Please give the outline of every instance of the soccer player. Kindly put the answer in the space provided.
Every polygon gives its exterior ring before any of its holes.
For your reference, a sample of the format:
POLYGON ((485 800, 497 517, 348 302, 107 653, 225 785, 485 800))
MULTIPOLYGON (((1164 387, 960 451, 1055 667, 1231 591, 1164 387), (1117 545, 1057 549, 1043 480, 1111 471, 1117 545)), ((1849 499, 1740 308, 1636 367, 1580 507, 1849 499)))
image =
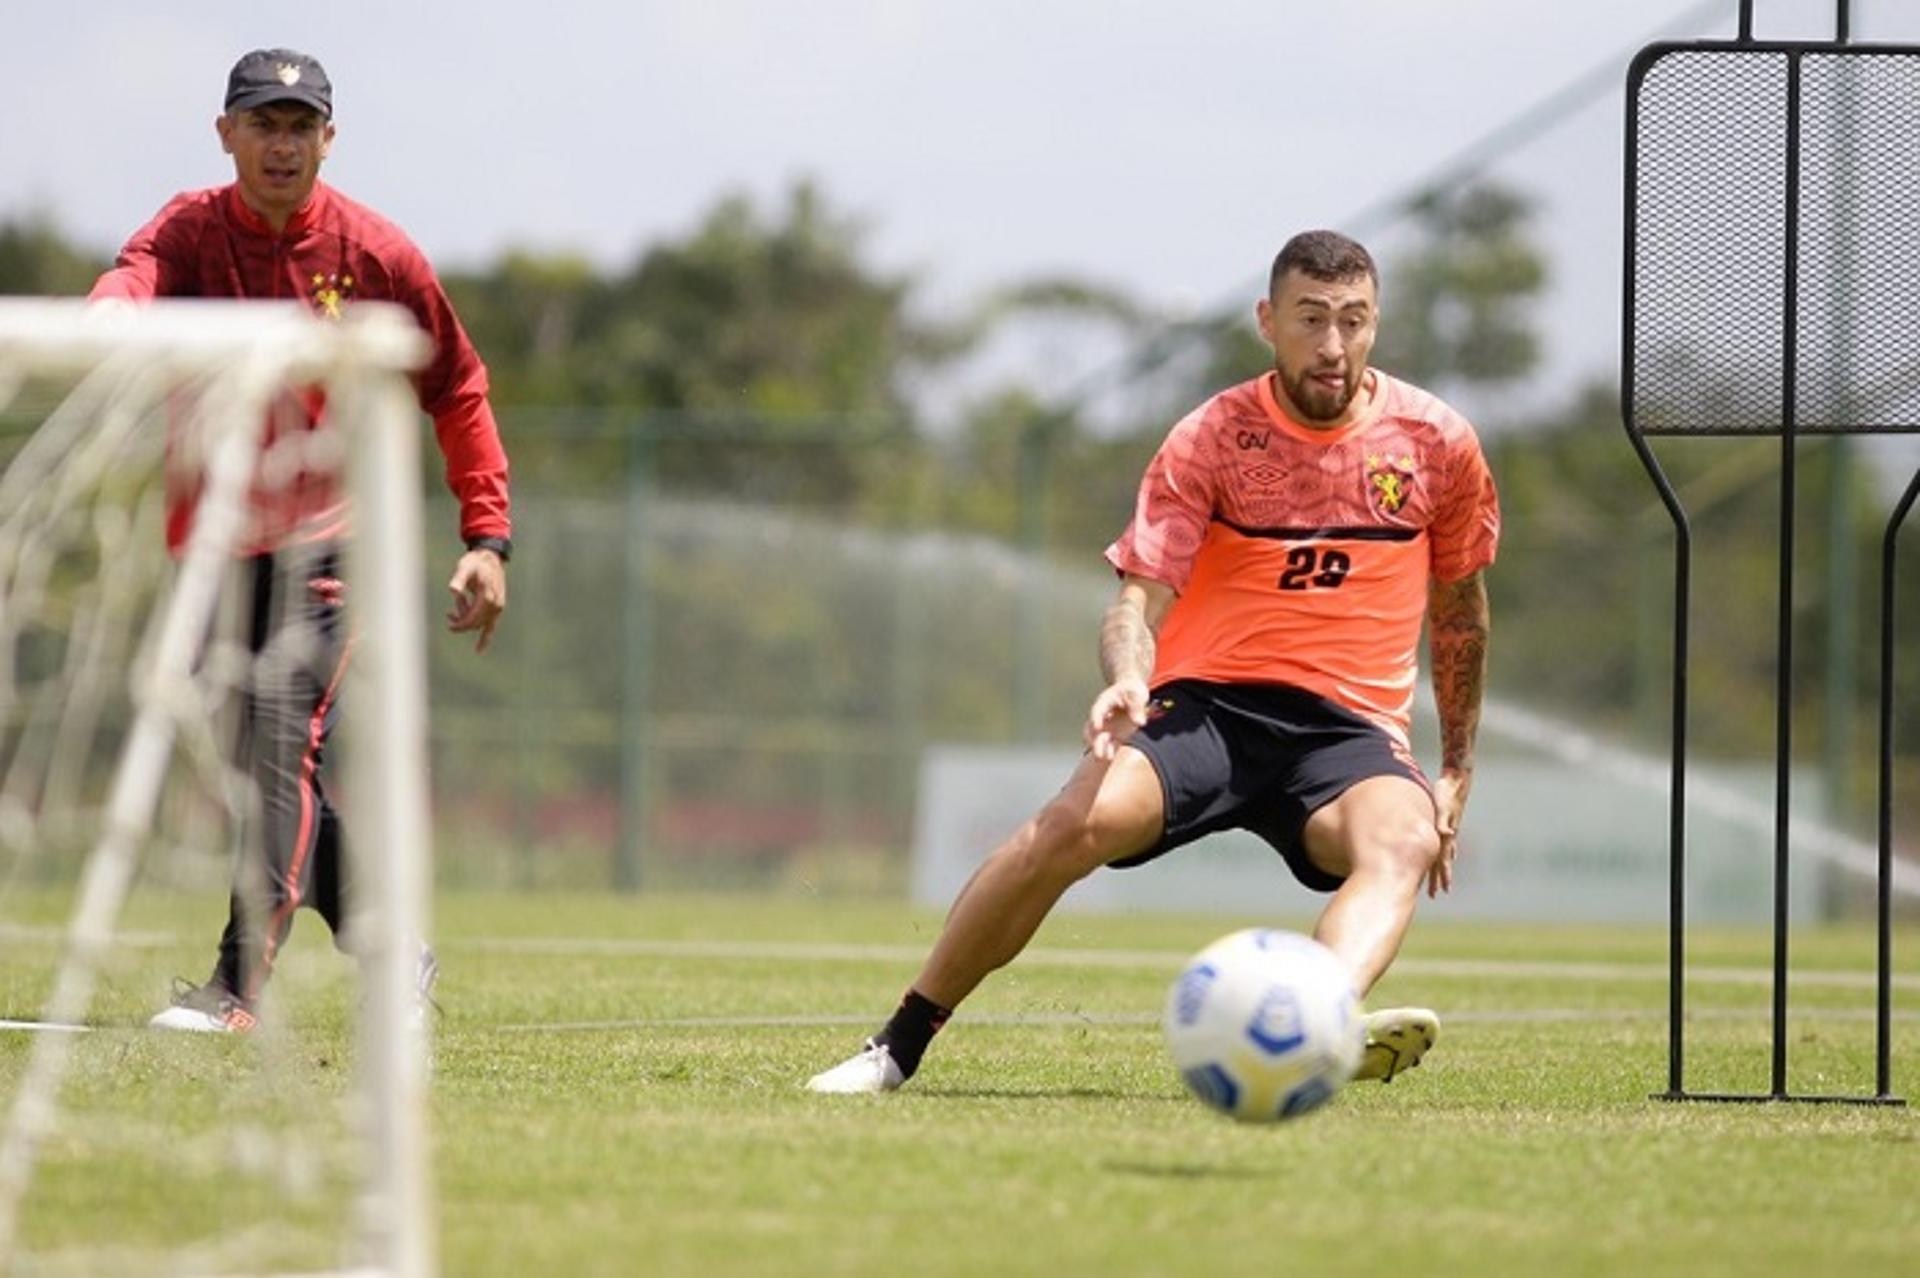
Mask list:
MULTIPOLYGON (((407 306, 431 341, 430 361, 413 376, 420 406, 433 419, 465 546, 451 577, 450 629, 474 634, 484 652, 508 600, 505 565, 511 555, 508 466, 488 397, 487 373, 426 258, 397 226, 318 180, 335 136, 331 83, 320 63, 303 53, 276 48, 246 53, 231 69, 216 134, 235 167, 233 184, 179 194, 129 240, 90 297, 136 303, 161 296, 294 300, 332 321, 363 300, 407 306)), ((259 798, 258 824, 236 873, 229 918, 209 980, 183 990, 150 1024, 176 1030, 231 1032, 253 1028, 257 1001, 299 906, 316 908, 340 942, 346 884, 337 814, 322 788, 318 765, 337 718, 336 691, 352 648, 343 617, 346 504, 334 470, 307 467, 300 447, 325 417, 315 394, 277 404, 263 428, 263 462, 251 496, 242 585, 249 592, 250 644, 256 657, 245 692, 241 748, 259 798)), ((180 551, 192 526, 198 480, 184 472, 170 481, 167 533, 171 550, 180 551)), ((423 1004, 438 969, 424 946, 419 969, 423 1004)))
MULTIPOLYGON (((1481 572, 1493 561, 1500 523, 1494 485, 1470 423, 1437 398, 1368 365, 1378 323, 1378 270, 1362 245, 1337 233, 1316 230, 1293 237, 1278 254, 1255 316, 1276 368, 1212 397, 1176 424, 1146 469, 1131 523, 1105 553, 1122 583, 1100 629, 1104 690, 1093 700, 1082 732, 1088 751, 1060 793, 987 857, 953 903, 944 928, 897 1010, 859 1053, 808 1082, 819 1093, 893 1091, 914 1075, 933 1036, 986 975, 1016 957, 1067 887, 1099 868, 1139 865, 1221 828, 1247 828, 1271 844, 1300 883, 1330 895, 1313 932, 1342 961, 1363 998, 1395 958, 1423 885, 1430 896, 1451 888, 1457 831, 1470 786, 1491 618, 1481 572), (1426 623, 1442 741, 1439 775, 1429 782, 1410 752, 1408 732, 1422 619, 1426 623)), ((1414 1008, 1372 1012, 1360 1077, 1386 1080, 1418 1063, 1438 1035, 1432 1011, 1414 1008)))

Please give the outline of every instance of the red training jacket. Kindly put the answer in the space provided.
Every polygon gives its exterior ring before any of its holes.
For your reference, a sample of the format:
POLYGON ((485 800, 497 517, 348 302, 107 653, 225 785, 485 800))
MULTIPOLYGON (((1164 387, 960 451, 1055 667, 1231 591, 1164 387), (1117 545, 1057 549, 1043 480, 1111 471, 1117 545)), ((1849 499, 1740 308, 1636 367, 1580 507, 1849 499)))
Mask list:
MULTIPOLYGON (((402 230, 381 215, 318 182, 310 198, 278 236, 242 199, 237 185, 181 193, 127 241, 112 267, 95 284, 89 297, 140 301, 161 297, 306 300, 322 318, 337 318, 357 300, 395 302, 409 309, 433 343, 431 362, 412 376, 420 405, 433 419, 449 488, 459 501, 461 537, 511 536, 508 464, 489 402, 487 373, 428 261, 402 230)), ((286 544, 338 536, 346 527, 342 486, 334 473, 302 470, 269 488, 257 480, 251 497, 252 525, 244 551, 257 554, 286 544)), ((176 475, 170 482, 167 534, 169 547, 178 553, 190 529, 200 482, 176 475)), ((313 429, 322 408, 317 392, 272 413, 265 441, 268 447, 292 431, 313 429)))

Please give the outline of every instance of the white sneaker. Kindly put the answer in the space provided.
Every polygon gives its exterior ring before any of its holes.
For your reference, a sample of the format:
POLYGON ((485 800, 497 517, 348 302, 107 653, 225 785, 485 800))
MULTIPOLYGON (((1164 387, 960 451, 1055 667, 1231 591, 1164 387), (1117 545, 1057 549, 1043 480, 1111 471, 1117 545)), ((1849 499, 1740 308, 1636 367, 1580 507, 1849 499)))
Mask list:
MULTIPOLYGON (((439 973, 439 965, 434 952, 429 946, 422 944, 417 955, 415 974, 415 985, 405 1011, 405 1026, 411 1032, 424 1032, 432 1028, 435 1015, 442 1010, 432 995, 439 973)), ((363 962, 360 974, 362 982, 360 996, 363 1002, 355 1017, 363 1017, 366 1013, 365 1001, 370 995, 365 983, 371 979, 371 973, 363 962)))
POLYGON ((807 1083, 808 1090, 818 1093, 835 1094, 874 1094, 893 1091, 902 1086, 906 1078, 887 1048, 870 1042, 862 1051, 835 1067, 814 1076, 807 1083))
POLYGON ((148 1021, 149 1028, 196 1033, 243 1033, 251 1031, 257 1023, 252 1010, 241 1000, 214 980, 197 987, 177 978, 172 1004, 148 1021))
POLYGON ((440 1009, 432 997, 432 991, 437 981, 439 970, 437 958, 431 948, 423 944, 420 950, 417 966, 415 1000, 409 1012, 409 1027, 416 1031, 424 1031, 430 1027, 433 1013, 440 1009))
POLYGON ((1378 1080, 1388 1082, 1401 1072, 1416 1067, 1438 1038, 1439 1019, 1432 1010, 1420 1008, 1394 1008, 1368 1013, 1364 1018, 1368 1038, 1361 1063, 1353 1077, 1357 1080, 1378 1080))

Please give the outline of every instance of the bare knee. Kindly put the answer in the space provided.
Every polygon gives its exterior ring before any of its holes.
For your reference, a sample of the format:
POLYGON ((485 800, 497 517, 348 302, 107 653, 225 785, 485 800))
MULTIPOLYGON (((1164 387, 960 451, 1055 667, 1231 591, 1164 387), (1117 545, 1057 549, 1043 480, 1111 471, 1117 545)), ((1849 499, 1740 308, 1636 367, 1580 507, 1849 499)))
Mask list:
POLYGON ((1061 797, 1043 807, 1003 851, 1009 854, 1023 872, 1037 878, 1055 878, 1074 883, 1111 859, 1101 851, 1103 839, 1090 811, 1061 797))
POLYGON ((1423 816, 1410 816, 1362 833, 1356 840, 1352 850, 1353 872, 1357 874, 1371 873, 1419 883, 1429 872, 1440 855, 1440 838, 1434 822, 1423 816))
POLYGON ((1428 873, 1441 854, 1431 795, 1414 783, 1398 776, 1381 776, 1362 781, 1310 817, 1303 833, 1307 852, 1316 866, 1343 879, 1357 875, 1370 879, 1415 882, 1428 873))
POLYGON ((1087 758, 1061 791, 988 859, 1000 874, 1016 874, 1033 883, 1052 883, 1063 889, 1113 860, 1143 851, 1159 836, 1163 821, 1163 799, 1156 773, 1142 755, 1125 749, 1110 765, 1087 758))

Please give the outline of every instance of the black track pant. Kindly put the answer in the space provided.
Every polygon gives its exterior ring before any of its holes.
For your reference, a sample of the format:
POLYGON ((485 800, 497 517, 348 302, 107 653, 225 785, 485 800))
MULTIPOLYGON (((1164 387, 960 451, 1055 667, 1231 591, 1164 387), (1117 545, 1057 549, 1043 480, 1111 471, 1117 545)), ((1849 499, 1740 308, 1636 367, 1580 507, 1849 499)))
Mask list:
POLYGON ((227 926, 222 937, 214 978, 249 1002, 263 989, 299 906, 316 908, 338 939, 344 920, 344 869, 341 825, 320 781, 323 752, 337 720, 339 691, 351 651, 338 547, 308 545, 254 558, 246 577, 251 594, 248 643, 254 655, 240 723, 240 764, 252 780, 260 809, 242 841, 227 926))

